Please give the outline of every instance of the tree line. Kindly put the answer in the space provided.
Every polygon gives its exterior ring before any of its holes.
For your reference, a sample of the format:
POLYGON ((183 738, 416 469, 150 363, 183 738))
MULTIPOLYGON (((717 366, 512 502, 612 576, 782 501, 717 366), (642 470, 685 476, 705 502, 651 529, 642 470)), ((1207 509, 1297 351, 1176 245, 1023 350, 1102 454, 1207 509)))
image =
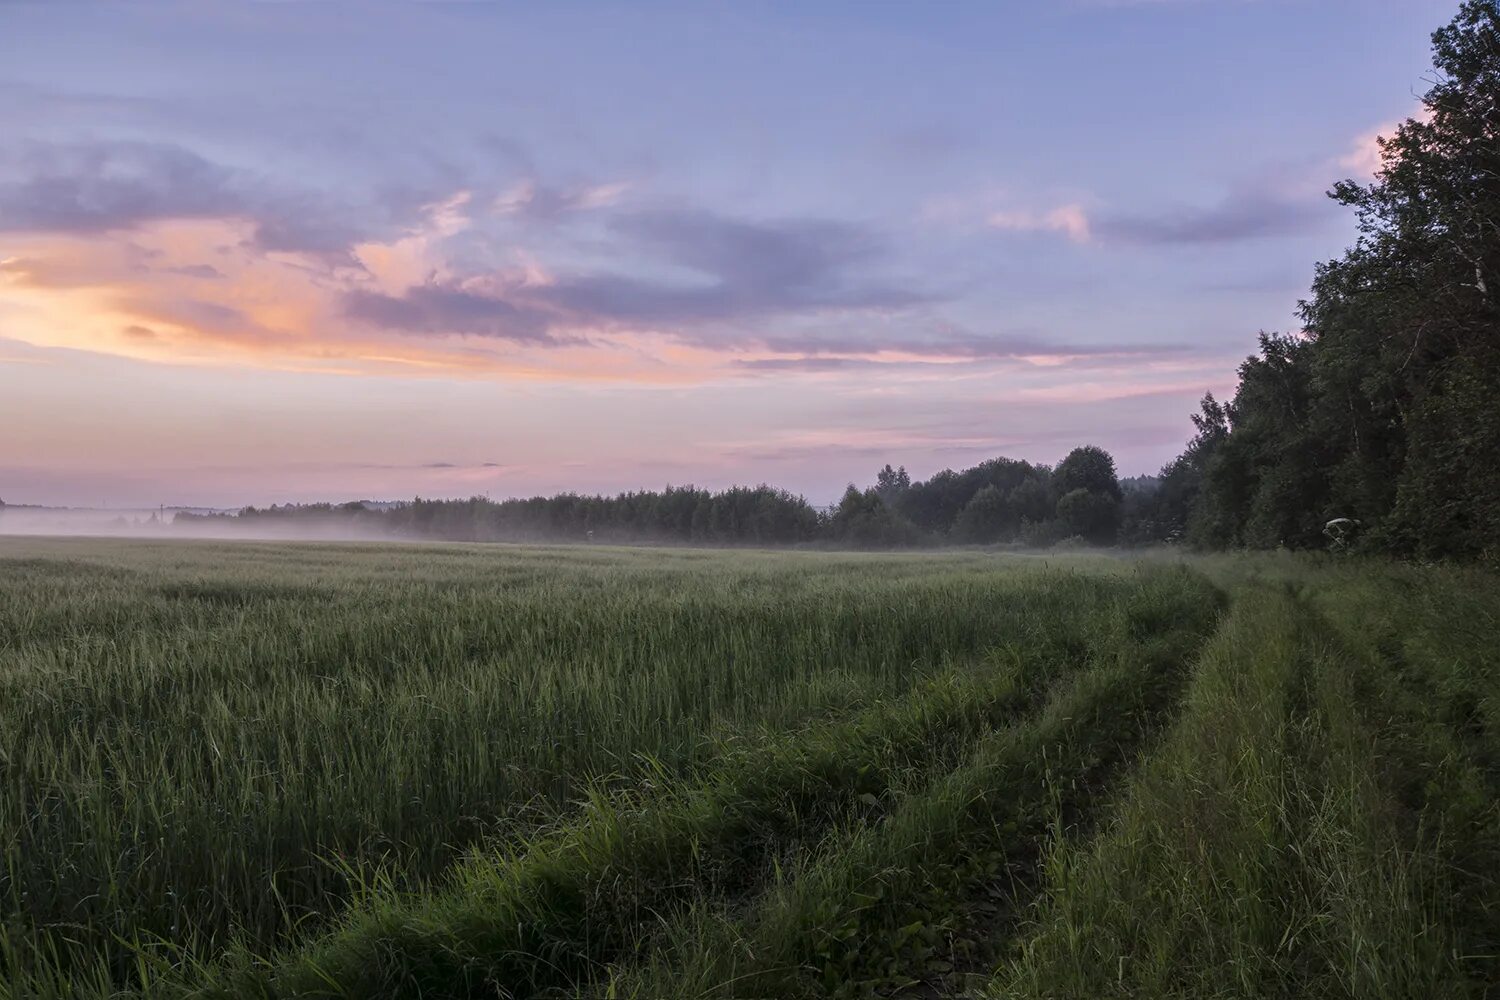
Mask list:
POLYGON ((451 539, 581 540, 773 545, 818 543, 883 548, 944 544, 1146 544, 1181 541, 1202 548, 1350 546, 1408 557, 1495 560, 1500 551, 1500 213, 1500 0, 1465 0, 1454 20, 1433 35, 1434 75, 1420 114, 1381 142, 1382 165, 1371 182, 1340 181, 1329 194, 1357 217, 1359 238, 1340 258, 1316 266, 1310 297, 1299 304, 1303 330, 1260 336, 1258 352, 1242 362, 1233 399, 1203 398, 1185 451, 1154 476, 1120 482, 1111 455, 1094 446, 1077 447, 1054 467, 1001 458, 913 483, 904 468, 885 466, 866 489, 850 485, 838 503, 822 510, 793 494, 766 486, 717 492, 685 487, 607 497, 571 495, 512 500, 413 501, 374 511, 364 504, 247 508, 240 518, 350 519, 393 534, 451 539))
POLYGON ((399 503, 291 504, 245 508, 236 514, 177 513, 174 523, 192 525, 216 524, 348 528, 381 535, 462 541, 633 542, 770 546, 823 544, 865 548, 915 547, 951 543, 986 544, 1015 541, 1039 546, 1073 538, 1079 543, 1108 544, 1115 542, 1124 512, 1123 493, 1111 455, 1095 446, 1075 449, 1056 468, 999 458, 961 472, 944 471, 925 482, 912 482, 904 469, 884 467, 875 486, 862 490, 851 484, 840 502, 823 509, 790 492, 764 485, 713 492, 689 486, 605 496, 569 493, 520 499, 415 500, 399 503))

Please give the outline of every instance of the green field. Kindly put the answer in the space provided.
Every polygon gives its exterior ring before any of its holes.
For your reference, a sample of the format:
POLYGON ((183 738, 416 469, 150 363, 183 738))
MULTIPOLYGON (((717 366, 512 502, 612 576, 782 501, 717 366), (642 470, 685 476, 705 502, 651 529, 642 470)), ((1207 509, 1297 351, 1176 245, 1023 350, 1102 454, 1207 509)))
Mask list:
POLYGON ((1481 572, 1297 556, 876 555, 482 546, 175 543, 5 538, 0 546, 0 996, 659 997, 1363 997, 1500 996, 1500 579, 1481 572))

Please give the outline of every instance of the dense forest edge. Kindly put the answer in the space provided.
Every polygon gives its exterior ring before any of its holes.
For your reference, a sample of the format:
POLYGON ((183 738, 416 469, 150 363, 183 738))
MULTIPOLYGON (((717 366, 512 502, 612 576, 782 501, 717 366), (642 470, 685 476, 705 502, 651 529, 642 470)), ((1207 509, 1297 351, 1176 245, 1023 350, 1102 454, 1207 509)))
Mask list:
POLYGON ((1466 0, 1455 19, 1433 35, 1434 69, 1420 112, 1381 141, 1382 165, 1370 184, 1340 180, 1329 195, 1357 215, 1359 237, 1341 258, 1317 265, 1309 299, 1300 303, 1301 331, 1260 334, 1259 351, 1241 363, 1237 391, 1227 403, 1205 394, 1187 448, 1156 475, 1120 481, 1111 456, 1095 446, 1077 448, 1053 467, 1002 458, 914 483, 903 468, 884 467, 871 487, 850 486, 836 506, 817 508, 799 496, 768 486, 712 492, 688 486, 605 497, 572 494, 524 499, 415 500, 396 504, 288 505, 223 514, 178 513, 174 522, 194 526, 350 525, 382 535, 456 540, 607 541, 891 548, 946 544, 1139 545, 1180 541, 1198 548, 1349 548, 1410 558, 1496 561, 1500 554, 1500 272, 1500 9, 1494 0, 1466 0))

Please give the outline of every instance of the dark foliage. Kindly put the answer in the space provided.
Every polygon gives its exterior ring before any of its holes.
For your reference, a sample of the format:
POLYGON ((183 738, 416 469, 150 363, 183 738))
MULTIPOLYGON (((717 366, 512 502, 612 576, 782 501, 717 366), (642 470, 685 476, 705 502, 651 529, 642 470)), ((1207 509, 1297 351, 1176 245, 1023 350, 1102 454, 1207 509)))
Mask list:
POLYGON ((1371 184, 1340 181, 1330 195, 1356 212, 1361 236, 1341 258, 1317 266, 1311 297, 1300 306, 1306 329, 1296 336, 1261 335, 1260 352, 1241 366, 1238 393, 1226 407, 1206 397, 1197 433, 1185 454, 1161 471, 1162 486, 1153 502, 1132 505, 1126 534, 1137 539, 1182 537, 1206 547, 1318 547, 1327 543, 1323 526, 1337 518, 1351 519, 1363 548, 1425 558, 1495 558, 1500 530, 1500 124, 1500 8, 1495 0, 1466 0, 1454 21, 1434 34, 1434 83, 1423 99, 1426 115, 1401 123, 1393 137, 1382 141, 1383 166, 1371 184))

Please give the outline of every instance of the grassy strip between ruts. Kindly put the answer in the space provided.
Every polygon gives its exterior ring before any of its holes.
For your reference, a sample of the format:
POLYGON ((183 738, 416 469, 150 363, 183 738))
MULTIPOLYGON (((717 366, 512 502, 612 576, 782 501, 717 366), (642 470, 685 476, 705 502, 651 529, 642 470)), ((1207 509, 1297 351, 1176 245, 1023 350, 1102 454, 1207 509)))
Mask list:
MULTIPOLYGON (((744 897, 798 846, 819 840, 838 822, 880 816, 911 787, 919 787, 960 760, 967 745, 1020 711, 1054 676, 1070 667, 1034 635, 1001 658, 1009 664, 990 678, 931 685, 913 697, 870 712, 859 721, 811 728, 736 754, 693 786, 597 800, 578 824, 510 854, 477 855, 458 867, 446 889, 404 900, 377 894, 364 900, 341 929, 307 948, 264 966, 243 964, 190 991, 203 996, 523 996, 576 986, 593 977, 603 963, 628 959, 665 911, 696 899, 744 897)), ((1219 595, 1200 577, 1182 570, 1150 570, 1070 627, 1067 646, 1081 644, 1089 660, 1111 657, 1122 636, 1150 634, 1213 616, 1219 595)), ((157 993, 177 992, 159 980, 157 993)))
POLYGON ((1494 984, 1494 809, 1477 788, 1482 778, 1454 752, 1450 736, 1399 695, 1389 670, 1351 653, 1319 617, 1288 591, 1261 587, 1241 590, 1228 621, 1207 651, 1174 735, 1140 772, 1111 825, 1096 841, 1056 849, 1032 934, 1000 968, 988 992, 996 998, 1191 997, 1408 997, 1486 995, 1484 983, 1494 984), (1478 880, 1479 886, 1456 885, 1456 877, 1478 880), (1487 857, 1488 872, 1473 864, 1487 857))
POLYGON ((655 954, 636 966, 618 969, 584 993, 610 997, 769 997, 884 993, 941 982, 957 963, 967 964, 984 941, 1030 891, 1035 861, 1050 827, 1098 802, 1109 774, 1171 710, 1193 656, 1212 627, 1218 602, 1202 592, 1195 602, 1181 604, 1172 618, 1119 616, 1107 641, 1096 643, 1091 666, 1056 689, 1041 713, 978 740, 965 763, 905 802, 882 822, 833 835, 809 861, 777 882, 743 915, 706 901, 667 925, 655 954))
POLYGON ((1404 573, 1377 580, 1361 573, 1357 584, 1308 592, 1309 602, 1320 609, 1326 629, 1357 668, 1350 672, 1352 706, 1379 752, 1374 758, 1385 804, 1379 818, 1398 820, 1402 847, 1429 897, 1440 902, 1431 909, 1455 950, 1440 957, 1447 978, 1465 981, 1471 996, 1500 996, 1500 758, 1500 621, 1494 596, 1476 575, 1453 570, 1419 588, 1404 573), (1377 600, 1385 613, 1370 614, 1377 600))
MULTIPOLYGON (((591 795, 579 820, 555 834, 540 836, 512 853, 476 854, 459 866, 451 885, 434 897, 398 894, 379 887, 366 894, 344 927, 304 954, 295 954, 272 972, 242 954, 228 973, 201 967, 212 985, 189 987, 170 969, 171 949, 140 948, 146 993, 216 996, 388 996, 408 990, 443 996, 493 995, 497 983, 514 995, 524 995, 583 976, 592 963, 627 945, 635 927, 653 919, 653 907, 692 889, 733 893, 737 883, 755 880, 769 857, 845 814, 879 815, 923 769, 954 762, 970 741, 1026 709, 1055 674, 1065 674, 1072 664, 998 653, 968 671, 933 678, 905 697, 876 705, 854 720, 817 725, 778 740, 745 740, 697 784, 683 785, 660 773, 654 790, 591 795)), ((68 994, 60 979, 57 996, 68 994)))

